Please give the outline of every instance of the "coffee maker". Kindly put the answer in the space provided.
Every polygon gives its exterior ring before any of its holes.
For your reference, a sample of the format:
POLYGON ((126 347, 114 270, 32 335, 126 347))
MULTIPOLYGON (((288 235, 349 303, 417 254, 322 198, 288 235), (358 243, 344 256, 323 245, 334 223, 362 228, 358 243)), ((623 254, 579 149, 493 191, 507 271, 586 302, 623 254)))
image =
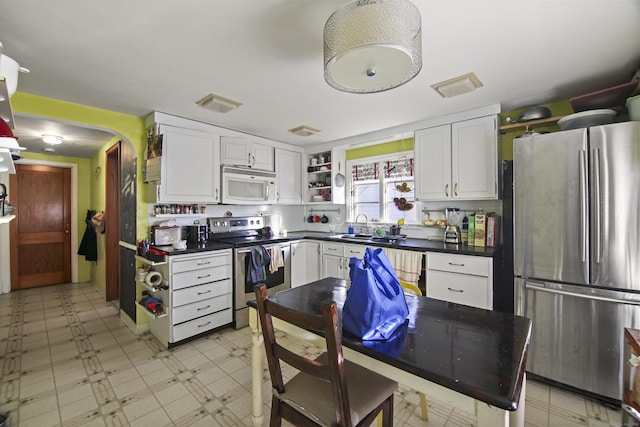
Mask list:
POLYGON ((461 244, 460 232, 461 218, 461 213, 459 208, 445 208, 445 219, 447 224, 445 229, 444 238, 444 242, 446 243, 461 244))

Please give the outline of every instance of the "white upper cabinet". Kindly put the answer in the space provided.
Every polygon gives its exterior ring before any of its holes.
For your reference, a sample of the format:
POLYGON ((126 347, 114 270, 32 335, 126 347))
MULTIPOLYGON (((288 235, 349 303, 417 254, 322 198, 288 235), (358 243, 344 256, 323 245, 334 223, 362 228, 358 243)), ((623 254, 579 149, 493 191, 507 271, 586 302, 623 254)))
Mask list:
POLYGON ((244 137, 233 137, 223 136, 221 139, 221 164, 226 165, 243 166, 263 170, 274 171, 274 148, 270 146, 252 141, 248 138, 244 137))
POLYGON ((220 203, 220 165, 219 161, 220 139, 218 135, 163 125, 159 125, 159 133, 163 135, 160 180, 150 192, 151 202, 175 202, 220 203))
POLYGON ((277 192, 276 203, 280 204, 297 205, 302 204, 302 181, 301 177, 302 165, 302 157, 301 153, 277 148, 275 152, 276 168, 277 192))
POLYGON ((414 168, 415 174, 416 199, 421 200, 439 200, 451 198, 451 125, 444 125, 436 127, 422 130, 415 132, 414 149, 416 167, 414 168))
POLYGON ((415 172, 416 190, 416 198, 421 201, 448 200, 454 199, 461 200, 498 199, 498 180, 497 125, 496 116, 492 115, 416 131, 414 145, 416 164, 415 172))

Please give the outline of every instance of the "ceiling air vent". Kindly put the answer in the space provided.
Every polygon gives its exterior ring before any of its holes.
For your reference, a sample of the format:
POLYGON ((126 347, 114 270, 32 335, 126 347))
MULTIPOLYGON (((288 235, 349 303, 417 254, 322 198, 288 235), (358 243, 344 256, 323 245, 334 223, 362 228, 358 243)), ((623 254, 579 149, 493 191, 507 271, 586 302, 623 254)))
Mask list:
POLYGON ((242 103, 210 93, 195 103, 199 105, 216 112, 222 113, 226 113, 237 108, 242 105, 242 103))
POLYGON ((290 132, 296 135, 306 137, 314 134, 320 132, 320 130, 304 125, 302 125, 288 130, 290 132))

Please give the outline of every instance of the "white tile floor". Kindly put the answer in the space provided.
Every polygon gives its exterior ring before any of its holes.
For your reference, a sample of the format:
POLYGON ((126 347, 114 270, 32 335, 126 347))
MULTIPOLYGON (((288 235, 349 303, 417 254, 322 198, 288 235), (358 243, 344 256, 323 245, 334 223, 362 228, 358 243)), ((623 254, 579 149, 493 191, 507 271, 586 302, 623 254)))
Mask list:
MULTIPOLYGON (((114 305, 105 302, 99 292, 90 284, 82 283, 37 288, 0 295, 0 413, 9 413, 8 426, 30 427, 65 426, 251 426, 250 375, 250 335, 248 327, 238 331, 229 328, 166 351, 150 333, 135 337, 122 322, 114 305)), ((530 380, 527 385, 526 425, 531 427, 620 426, 621 414, 598 403, 530 380)), ((418 396, 416 392, 401 386, 395 398, 395 427, 434 426, 474 426, 473 415, 460 412, 437 400, 437 396, 428 396, 430 419, 427 424, 419 418, 418 396)), ((264 413, 269 412, 270 386, 265 368, 264 413)), ((319 350, 304 343, 290 343, 305 346, 310 355, 319 350)))

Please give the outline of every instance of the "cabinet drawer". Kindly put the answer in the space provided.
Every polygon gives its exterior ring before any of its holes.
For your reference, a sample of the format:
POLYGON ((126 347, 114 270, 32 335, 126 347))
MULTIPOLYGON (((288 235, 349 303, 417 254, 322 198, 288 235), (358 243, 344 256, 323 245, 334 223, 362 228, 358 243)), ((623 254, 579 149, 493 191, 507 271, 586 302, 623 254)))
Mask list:
POLYGON ((427 253, 427 270, 437 270, 458 273, 488 277, 491 275, 491 258, 473 256, 445 254, 439 253, 427 253))
POLYGON ((232 288, 231 279, 227 279, 225 280, 216 282, 208 283, 202 285, 189 287, 172 292, 172 307, 176 307, 187 304, 225 294, 232 293, 232 288))
POLYGON ((323 246, 323 254, 325 254, 341 256, 343 255, 343 243, 324 242, 322 246, 323 246))
POLYGON ((179 259, 179 258, 171 263, 172 273, 177 273, 199 269, 220 266, 228 264, 228 265, 232 265, 232 255, 230 250, 226 251, 218 251, 199 257, 189 256, 185 259, 179 259))
POLYGON ((215 328, 224 325, 231 323, 232 319, 232 311, 229 307, 229 309, 221 311, 205 316, 177 325, 172 328, 172 342, 176 342, 215 328))
POLYGON ((350 258, 352 257, 363 258, 364 254, 365 251, 367 246, 363 245, 345 244, 343 247, 343 256, 346 257, 350 258))
POLYGON ((227 309, 232 308, 232 292, 219 296, 188 304, 172 309, 172 323, 176 324, 227 309))
POLYGON ((433 270, 428 270, 426 281, 426 296, 432 298, 466 305, 486 309, 492 309, 492 286, 490 280, 485 277, 451 273, 433 270))
POLYGON ((220 266, 212 267, 191 271, 184 272, 176 274, 172 274, 171 279, 171 287, 173 291, 177 290, 206 283, 230 278, 232 276, 231 265, 222 265, 220 266))

